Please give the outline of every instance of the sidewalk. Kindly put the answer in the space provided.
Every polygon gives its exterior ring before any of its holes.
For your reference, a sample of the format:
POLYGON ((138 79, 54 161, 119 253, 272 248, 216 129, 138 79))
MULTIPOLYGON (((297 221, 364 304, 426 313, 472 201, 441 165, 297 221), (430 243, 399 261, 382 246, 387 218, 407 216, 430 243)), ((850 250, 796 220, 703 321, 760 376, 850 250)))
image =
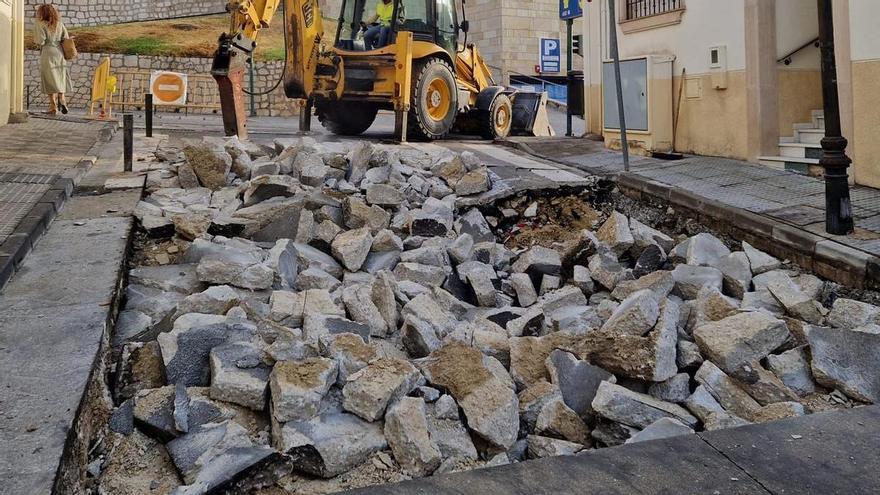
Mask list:
POLYGON ((570 456, 554 457, 492 468, 469 471, 350 491, 346 495, 477 495, 490 494, 533 495, 573 493, 588 495, 652 495, 656 494, 699 495, 869 494, 876 493, 880 475, 876 469, 880 456, 877 449, 880 408, 871 406, 837 412, 815 414, 787 420, 637 443, 570 456))
MULTIPOLYGON (((880 190, 861 186, 851 187, 851 196, 856 232, 848 236, 836 236, 825 233, 825 188, 823 180, 743 161, 714 157, 688 156, 680 160, 663 160, 632 155, 629 175, 623 172, 622 153, 605 149, 603 143, 584 139, 546 138, 512 138, 509 143, 527 153, 591 173, 616 178, 623 192, 684 207, 702 215, 736 224, 757 236, 763 229, 776 240, 807 255, 824 254, 830 265, 845 264, 844 269, 853 272, 853 280, 842 280, 857 286, 878 284, 880 248, 880 190), (774 230, 781 232, 777 239, 774 230)), ((839 266, 811 266, 808 259, 794 260, 826 277, 841 281, 835 271, 839 266)))
MULTIPOLYGON (((14 127, 2 130, 19 139, 15 145, 29 161, 22 160, 20 175, 27 170, 40 170, 34 177, 58 177, 72 187, 74 179, 82 185, 101 184, 100 188, 88 187, 88 195, 81 195, 82 186, 61 208, 56 219, 20 266, 18 272, 0 293, 0 444, 4 446, 0 460, 0 491, 4 494, 68 493, 80 485, 96 428, 105 423, 109 407, 105 401, 103 380, 107 377, 109 328, 114 324, 129 246, 134 225, 132 212, 142 196, 142 187, 108 191, 103 186, 107 179, 122 176, 122 133, 105 144, 94 145, 101 125, 35 119, 28 128, 14 127), (51 134, 37 144, 20 137, 28 129, 51 134), (87 152, 88 173, 76 165, 87 152)), ((137 135, 138 151, 145 153, 151 142, 137 135)), ((8 154, 8 142, 0 145, 8 154)), ((39 202, 32 209, 44 208, 39 202)))
POLYGON ((113 136, 114 124, 74 118, 50 118, 32 117, 25 123, 0 127, 0 289, 7 282, 36 240, 44 231, 63 203, 71 194, 76 183, 96 161, 96 146, 113 136))

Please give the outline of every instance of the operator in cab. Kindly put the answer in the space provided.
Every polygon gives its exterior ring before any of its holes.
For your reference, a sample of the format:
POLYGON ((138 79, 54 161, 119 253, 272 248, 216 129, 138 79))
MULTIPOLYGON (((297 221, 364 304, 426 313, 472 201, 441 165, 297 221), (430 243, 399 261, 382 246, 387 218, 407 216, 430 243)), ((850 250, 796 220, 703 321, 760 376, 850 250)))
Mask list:
MULTIPOLYGON (((377 0, 376 13, 366 21, 360 24, 365 31, 364 38, 366 50, 378 49, 387 45, 391 42, 391 33, 395 2, 391 0, 377 0)), ((403 18, 403 5, 399 7, 399 17, 403 18)))

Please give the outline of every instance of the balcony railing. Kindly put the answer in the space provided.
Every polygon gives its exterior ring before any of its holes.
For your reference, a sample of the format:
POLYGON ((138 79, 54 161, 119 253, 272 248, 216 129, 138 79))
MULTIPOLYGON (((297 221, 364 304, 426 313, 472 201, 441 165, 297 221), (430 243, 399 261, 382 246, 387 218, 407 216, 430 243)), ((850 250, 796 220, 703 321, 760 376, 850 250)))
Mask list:
POLYGON ((625 20, 633 20, 665 13, 681 9, 685 0, 626 0, 625 9, 625 20))

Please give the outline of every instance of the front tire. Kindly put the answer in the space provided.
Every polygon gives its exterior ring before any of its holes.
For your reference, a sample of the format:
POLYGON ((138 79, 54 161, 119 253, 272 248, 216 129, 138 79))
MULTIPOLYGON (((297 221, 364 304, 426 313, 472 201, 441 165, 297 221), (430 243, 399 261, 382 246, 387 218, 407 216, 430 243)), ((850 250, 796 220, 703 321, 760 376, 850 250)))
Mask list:
POLYGON ((378 111, 378 106, 371 103, 345 102, 325 102, 318 105, 316 109, 317 116, 323 127, 334 134, 344 136, 354 136, 359 135, 366 131, 374 122, 378 111))
POLYGON ((510 133, 512 125, 512 118, 513 114, 512 103, 509 97, 504 94, 498 94, 494 99, 488 111, 480 112, 480 134, 483 139, 492 140, 502 138, 506 138, 510 133))
POLYGON ((432 140, 441 139, 447 135, 453 127, 458 110, 458 92, 454 74, 452 68, 443 60, 439 58, 430 58, 414 67, 413 74, 411 107, 408 120, 408 135, 415 139, 432 140))

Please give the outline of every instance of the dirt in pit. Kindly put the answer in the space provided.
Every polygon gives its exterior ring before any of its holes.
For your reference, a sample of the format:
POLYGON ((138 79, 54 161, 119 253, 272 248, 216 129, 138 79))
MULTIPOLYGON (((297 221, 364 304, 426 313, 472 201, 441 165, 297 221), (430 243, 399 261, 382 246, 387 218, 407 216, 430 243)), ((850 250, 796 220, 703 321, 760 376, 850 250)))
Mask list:
POLYGON ((335 493, 343 491, 400 482, 412 479, 402 472, 400 468, 387 452, 380 452, 371 457, 367 462, 345 473, 330 479, 320 479, 294 473, 289 474, 278 481, 272 486, 258 490, 252 495, 289 495, 293 494, 310 495, 321 495, 335 493))
POLYGON ((136 231, 129 260, 129 267, 133 268, 145 266, 162 266, 177 263, 178 259, 185 251, 190 243, 186 241, 177 239, 150 239, 142 230, 136 231))
POLYGON ((581 231, 585 229, 596 229, 604 216, 592 206, 586 193, 582 195, 575 195, 551 197, 539 197, 521 196, 507 200, 497 206, 502 209, 516 210, 519 221, 502 229, 499 234, 504 244, 510 249, 521 250, 537 245, 551 248, 555 245, 564 244, 579 237, 581 231))

